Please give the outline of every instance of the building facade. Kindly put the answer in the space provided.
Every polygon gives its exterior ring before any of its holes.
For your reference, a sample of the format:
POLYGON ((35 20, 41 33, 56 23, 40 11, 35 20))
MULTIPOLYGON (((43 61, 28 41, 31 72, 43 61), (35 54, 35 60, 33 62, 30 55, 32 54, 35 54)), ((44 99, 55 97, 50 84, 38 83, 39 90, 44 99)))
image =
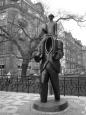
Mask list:
POLYGON ((82 46, 81 41, 77 40, 74 38, 73 38, 71 33, 69 32, 65 32, 64 30, 64 37, 62 39, 64 46, 64 56, 62 60, 61 61, 62 69, 62 73, 65 74, 76 74, 80 73, 84 70, 83 61, 82 46))
POLYGON ((83 56, 83 64, 85 71, 86 74, 86 46, 83 46, 82 50, 83 56))
MULTIPOLYGON (((27 29, 27 31, 30 35, 30 37, 38 36, 39 32, 40 32, 40 28, 37 26, 39 25, 41 26, 46 21, 46 17, 44 15, 44 11, 41 4, 40 3, 36 4, 34 4, 29 0, 20 0, 16 2, 9 0, 4 0, 0 1, 0 6, 5 7, 5 6, 8 8, 4 8, 0 14, 0 16, 2 20, 0 20, 0 25, 4 26, 5 23, 5 27, 6 26, 8 31, 13 34, 15 31, 16 33, 16 28, 9 26, 7 26, 9 22, 10 24, 15 18, 15 25, 18 21, 22 21, 22 22, 27 29), (28 25, 30 26, 27 26, 28 25)), ((1 69, 0 75, 6 74, 10 72, 13 73, 17 73, 18 71, 18 67, 20 70, 20 68, 22 64, 22 59, 18 59, 12 54, 18 54, 16 55, 21 56, 20 53, 17 48, 11 41, 7 40, 7 41, 2 43, 2 42, 1 41, 0 49, 0 71, 1 69)), ((21 38, 25 37, 24 36, 23 32, 21 31, 19 31, 21 38)), ((2 41, 3 38, 1 36, 0 39, 2 41)))
MULTIPOLYGON (((29 32, 31 37, 35 36, 39 36, 38 35, 40 31, 40 27, 43 23, 47 22, 46 17, 44 14, 44 10, 41 4, 40 3, 34 4, 29 0, 20 0, 16 2, 9 0, 1 0, 0 2, 0 6, 3 6, 9 4, 15 5, 15 7, 16 8, 11 7, 3 11, 0 15, 0 25, 5 25, 12 20, 13 20, 14 17, 16 17, 16 21, 18 20, 23 21, 26 26, 28 22, 28 25, 30 26, 27 26, 28 34, 29 32), (15 3, 16 4, 18 5, 16 7, 15 3), (25 23, 26 20, 26 25, 25 23), (40 26, 38 26, 39 24, 40 26), (20 7, 17 7, 18 6, 20 7)), ((69 32, 65 32, 63 27, 61 23, 57 25, 58 34, 57 32, 59 38, 63 41, 64 47, 64 56, 61 60, 61 73, 64 74, 73 74, 82 73, 80 72, 84 71, 84 65, 86 68, 86 66, 83 60, 85 60, 85 54, 86 53, 82 53, 82 46, 83 47, 80 41, 73 38, 71 33, 69 32)), ((5 42, 1 42, 0 49, 0 67, 1 72, 0 74, 4 74, 6 70, 6 74, 7 73, 10 71, 16 73, 18 69, 18 67, 20 68, 22 64, 22 60, 23 59, 19 60, 13 55, 11 54, 15 53, 20 56, 20 54, 16 47, 12 44, 13 43, 9 41, 5 42)), ((34 70, 34 74, 35 73, 34 68, 37 72, 38 70, 38 64, 34 64, 36 63, 32 61, 29 65, 32 73, 34 70)), ((21 37, 24 36, 21 30, 20 33, 21 37)), ((2 41, 3 38, 1 36, 0 40, 2 41)), ((10 28, 7 28, 7 29, 12 31, 10 28)), ((15 31, 15 28, 12 30, 15 31)), ((83 50, 83 52, 85 52, 85 50, 83 50)))

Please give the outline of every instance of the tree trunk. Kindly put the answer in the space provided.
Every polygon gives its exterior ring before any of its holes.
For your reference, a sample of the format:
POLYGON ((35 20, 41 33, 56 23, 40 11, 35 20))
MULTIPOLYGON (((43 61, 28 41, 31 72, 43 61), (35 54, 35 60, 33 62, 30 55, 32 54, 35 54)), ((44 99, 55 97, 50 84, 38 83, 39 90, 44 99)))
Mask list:
POLYGON ((25 78, 26 76, 28 66, 29 60, 27 59, 23 59, 22 65, 21 78, 25 78))

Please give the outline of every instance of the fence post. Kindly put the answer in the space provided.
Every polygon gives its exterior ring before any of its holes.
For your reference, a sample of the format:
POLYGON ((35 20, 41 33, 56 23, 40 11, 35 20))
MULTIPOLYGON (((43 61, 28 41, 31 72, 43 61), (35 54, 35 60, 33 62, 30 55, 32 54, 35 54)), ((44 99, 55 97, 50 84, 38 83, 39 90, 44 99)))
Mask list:
POLYGON ((78 78, 78 98, 79 96, 79 76, 78 78))
POLYGON ((18 88, 19 84, 18 86, 19 82, 19 78, 18 75, 16 80, 17 86, 17 90, 16 90, 18 93, 18 88))
POLYGON ((64 97, 65 95, 65 76, 64 78, 64 97))
POLYGON ((29 92, 29 85, 30 87, 29 82, 30 78, 29 77, 31 76, 28 76, 28 94, 29 92))

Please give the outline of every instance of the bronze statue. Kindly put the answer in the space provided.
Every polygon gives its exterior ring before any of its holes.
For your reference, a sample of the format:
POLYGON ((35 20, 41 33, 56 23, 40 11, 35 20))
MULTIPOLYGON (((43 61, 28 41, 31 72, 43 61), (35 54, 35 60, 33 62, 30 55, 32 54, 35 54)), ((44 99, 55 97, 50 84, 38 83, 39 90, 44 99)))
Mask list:
POLYGON ((56 39, 51 35, 46 35, 46 38, 45 39, 40 46, 39 54, 34 57, 35 61, 37 62, 41 61, 40 69, 41 73, 41 90, 40 94, 41 98, 41 102, 47 102, 48 88, 48 82, 50 78, 50 80, 54 91, 55 99, 56 101, 60 100, 60 95, 59 84, 59 80, 58 75, 60 72, 60 60, 63 56, 63 45, 62 41, 56 39))
MULTIPOLYGON (((55 25, 51 23, 53 22, 50 23, 52 24, 48 23, 46 33, 47 33, 44 37, 40 44, 39 48, 38 53, 34 58, 36 62, 41 62, 40 66, 41 78, 41 90, 40 92, 41 102, 45 103, 46 101, 47 103, 48 87, 48 83, 49 79, 50 79, 53 89, 55 97, 55 101, 59 101, 60 99, 60 94, 59 83, 59 79, 58 75, 60 72, 60 60, 63 56, 63 43, 60 39, 59 41, 55 35, 55 31, 54 33, 53 30, 52 30, 54 26, 55 25), (48 25, 49 27, 51 26, 51 29, 48 29, 48 25)), ((50 17, 51 20, 53 17, 53 15, 49 15, 50 17)))

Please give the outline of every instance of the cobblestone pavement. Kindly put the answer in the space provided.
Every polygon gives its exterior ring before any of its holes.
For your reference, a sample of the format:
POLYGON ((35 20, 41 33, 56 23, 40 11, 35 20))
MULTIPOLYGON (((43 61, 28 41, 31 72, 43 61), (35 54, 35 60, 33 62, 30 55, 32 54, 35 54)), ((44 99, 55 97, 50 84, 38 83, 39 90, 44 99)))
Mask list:
POLYGON ((38 99, 39 98, 39 94, 33 94, 29 93, 31 94, 24 93, 8 92, 0 91, 0 115, 86 115, 86 97, 82 97, 68 96, 61 96, 61 98, 66 98, 64 99, 68 100, 69 105, 68 108, 63 111, 59 112, 51 113, 47 112, 47 113, 37 111, 32 108, 32 107, 34 100, 38 99))

